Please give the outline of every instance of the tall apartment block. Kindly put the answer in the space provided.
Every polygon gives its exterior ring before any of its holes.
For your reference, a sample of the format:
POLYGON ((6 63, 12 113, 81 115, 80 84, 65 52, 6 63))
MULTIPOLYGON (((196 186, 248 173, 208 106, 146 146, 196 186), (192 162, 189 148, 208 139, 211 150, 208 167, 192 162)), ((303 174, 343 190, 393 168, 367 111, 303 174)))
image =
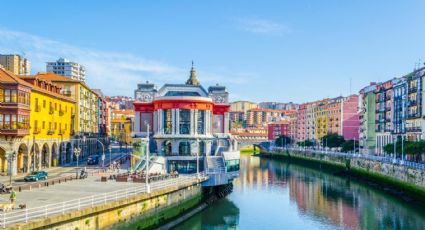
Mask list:
POLYGON ((30 73, 30 63, 27 59, 22 57, 22 56, 15 54, 0 54, 0 66, 13 73, 13 74, 20 75, 29 75, 30 73))
POLYGON ((47 62, 46 67, 46 71, 52 73, 70 78, 74 80, 83 81, 85 81, 85 67, 75 62, 73 62, 63 58, 59 58, 57 61, 53 62, 47 62))

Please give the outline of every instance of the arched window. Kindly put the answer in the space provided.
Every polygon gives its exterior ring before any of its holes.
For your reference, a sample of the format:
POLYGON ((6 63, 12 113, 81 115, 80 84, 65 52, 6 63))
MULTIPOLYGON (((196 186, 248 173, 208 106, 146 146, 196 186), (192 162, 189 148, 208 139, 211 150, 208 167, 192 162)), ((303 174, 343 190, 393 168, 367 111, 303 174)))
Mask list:
POLYGON ((164 141, 162 145, 162 149, 163 153, 167 156, 172 155, 172 146, 170 141, 164 141))
POLYGON ((203 156, 206 155, 206 146, 204 141, 200 141, 199 143, 199 147, 198 151, 199 155, 203 156))
POLYGON ((179 145, 179 155, 182 156, 190 156, 191 154, 191 150, 190 143, 188 142, 180 142, 179 145))

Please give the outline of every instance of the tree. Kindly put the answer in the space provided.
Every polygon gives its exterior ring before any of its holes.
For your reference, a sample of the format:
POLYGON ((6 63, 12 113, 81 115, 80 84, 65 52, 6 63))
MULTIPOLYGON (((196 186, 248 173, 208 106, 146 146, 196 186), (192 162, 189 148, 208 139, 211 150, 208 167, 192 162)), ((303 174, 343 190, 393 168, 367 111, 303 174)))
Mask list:
POLYGON ((304 140, 306 141, 301 141, 297 142, 297 145, 303 147, 309 147, 314 146, 314 142, 310 140, 304 140))
POLYGON ((348 152, 356 150, 354 148, 358 149, 359 147, 359 142, 357 141, 352 140, 348 140, 343 143, 341 147, 342 147, 342 152, 348 152))
POLYGON ((321 138, 321 143, 322 141, 323 145, 328 147, 331 148, 341 147, 344 142, 345 142, 344 137, 339 135, 335 133, 331 133, 326 135, 321 138))
POLYGON ((421 156, 425 151, 425 141, 421 140, 422 141, 414 141, 416 142, 410 141, 406 141, 404 147, 406 154, 414 155, 413 156, 416 162, 421 160, 421 156))
POLYGON ((290 137, 283 135, 279 136, 275 141, 275 145, 278 146, 283 147, 290 144, 292 141, 292 139, 290 137))

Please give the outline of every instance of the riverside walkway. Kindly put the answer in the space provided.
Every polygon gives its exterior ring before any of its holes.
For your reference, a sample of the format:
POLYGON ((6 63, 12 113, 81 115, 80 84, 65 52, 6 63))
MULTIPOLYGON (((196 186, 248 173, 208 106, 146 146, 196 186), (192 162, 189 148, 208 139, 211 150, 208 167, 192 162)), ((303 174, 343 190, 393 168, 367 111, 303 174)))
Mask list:
MULTIPOLYGON (((386 156, 379 156, 367 154, 353 153, 348 153, 326 150, 305 149, 303 148, 284 148, 283 150, 302 152, 309 153, 324 154, 332 156, 338 156, 350 158, 358 158, 376 161, 384 163, 398 165, 406 167, 425 171, 425 164, 423 163, 419 163, 411 161, 404 160, 397 158, 386 156)), ((271 153, 279 151, 282 151, 282 148, 276 148, 272 149, 271 153)))
MULTIPOLYGON (((69 211, 79 210, 85 207, 93 207, 96 205, 127 198, 140 194, 146 193, 146 187, 144 183, 122 182, 111 181, 105 182, 100 182, 100 177, 93 176, 83 180, 77 180, 52 186, 29 191, 24 191, 17 194, 15 209, 5 212, 0 212, 0 226, 4 228, 17 223, 25 223, 33 219, 47 218, 49 216, 57 214, 63 214, 69 211), (17 209, 20 204, 25 204, 27 209, 17 209)), ((207 179, 202 176, 198 179, 195 175, 182 175, 177 178, 173 178, 150 183, 151 192, 173 186, 189 183, 193 183, 207 179)), ((1 203, 8 203, 9 194, 0 195, 1 203)))

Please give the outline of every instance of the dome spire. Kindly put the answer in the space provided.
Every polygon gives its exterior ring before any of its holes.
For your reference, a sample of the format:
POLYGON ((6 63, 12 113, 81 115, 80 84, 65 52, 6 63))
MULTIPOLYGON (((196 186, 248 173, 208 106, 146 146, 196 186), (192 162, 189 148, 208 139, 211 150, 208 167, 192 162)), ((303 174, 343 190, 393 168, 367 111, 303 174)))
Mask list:
POLYGON ((198 85, 201 83, 197 80, 196 75, 196 71, 194 67, 194 63, 192 59, 192 65, 190 73, 190 77, 189 78, 186 82, 186 85, 198 85))

